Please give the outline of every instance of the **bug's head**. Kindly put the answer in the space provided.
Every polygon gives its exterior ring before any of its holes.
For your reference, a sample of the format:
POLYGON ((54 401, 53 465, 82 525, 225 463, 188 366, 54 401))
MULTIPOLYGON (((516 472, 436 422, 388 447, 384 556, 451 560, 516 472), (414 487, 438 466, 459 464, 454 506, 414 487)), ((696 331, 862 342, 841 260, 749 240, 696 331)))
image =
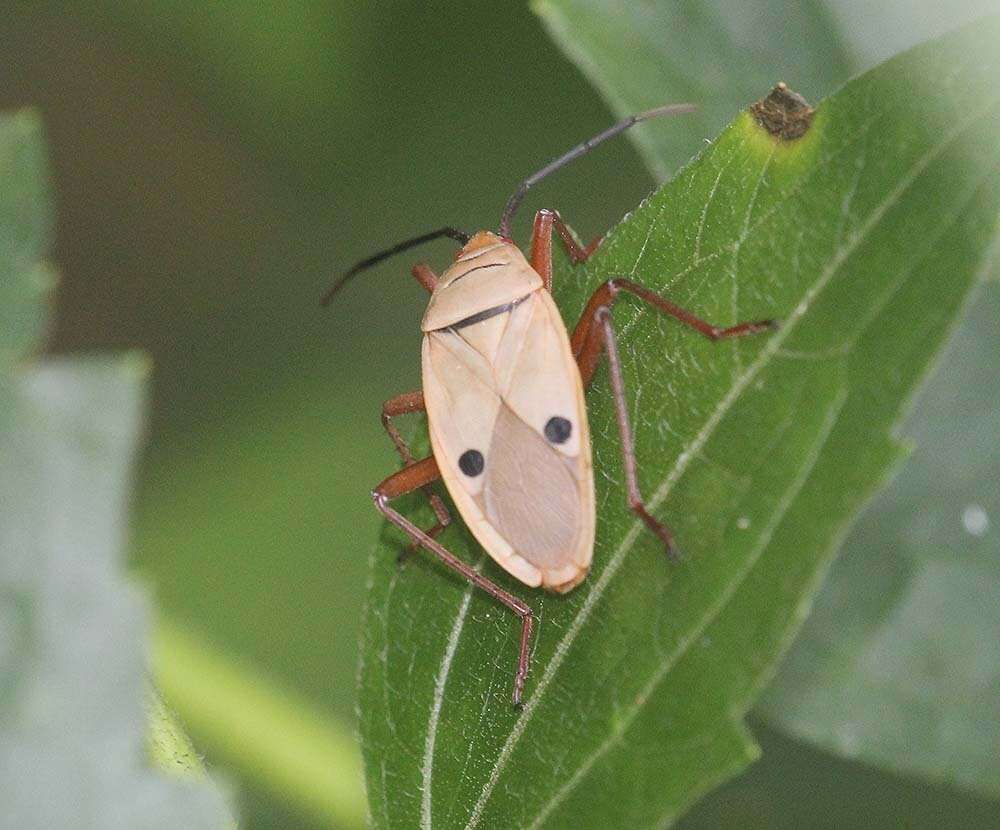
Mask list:
POLYGON ((458 253, 453 264, 438 276, 421 323, 422 330, 428 332, 455 325, 462 326, 502 313, 543 285, 542 278, 531 266, 517 246, 497 233, 483 230, 471 236, 458 253))
POLYGON ((472 258, 481 254, 487 250, 497 247, 504 244, 513 244, 511 240, 502 237, 490 231, 482 230, 474 234, 464 245, 456 255, 456 261, 472 258))

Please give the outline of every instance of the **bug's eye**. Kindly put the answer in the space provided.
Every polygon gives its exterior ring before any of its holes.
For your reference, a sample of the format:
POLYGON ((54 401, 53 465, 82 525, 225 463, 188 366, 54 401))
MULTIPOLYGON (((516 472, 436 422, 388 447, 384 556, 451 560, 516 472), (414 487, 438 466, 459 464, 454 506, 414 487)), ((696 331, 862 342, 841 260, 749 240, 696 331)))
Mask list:
POLYGON ((458 464, 461 471, 466 475, 470 477, 475 477, 482 473, 484 468, 484 456, 477 450, 471 449, 466 451, 459 457, 458 464))
POLYGON ((551 442, 557 444, 561 444, 567 441, 570 437, 572 430, 572 425, 568 419, 558 416, 553 416, 546 423, 544 429, 544 436, 551 442))

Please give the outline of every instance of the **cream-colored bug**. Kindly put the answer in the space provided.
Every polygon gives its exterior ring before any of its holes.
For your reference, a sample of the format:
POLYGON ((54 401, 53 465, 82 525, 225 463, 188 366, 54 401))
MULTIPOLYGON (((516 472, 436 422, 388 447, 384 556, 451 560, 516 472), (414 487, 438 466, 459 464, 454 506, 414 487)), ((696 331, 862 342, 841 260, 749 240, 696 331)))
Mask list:
POLYGON ((455 263, 440 279, 423 320, 423 385, 432 449, 443 479, 463 519, 481 544, 502 567, 528 586, 565 592, 586 576, 592 557, 594 533, 593 477, 583 389, 566 330, 551 296, 520 250, 489 232, 479 232, 466 244, 455 263))
POLYGON ((438 278, 427 265, 416 265, 411 273, 432 295, 423 320, 422 391, 396 396, 383 405, 382 421, 402 458, 405 468, 381 482, 372 493, 377 508, 415 542, 516 613, 523 623, 513 696, 515 706, 520 702, 528 667, 534 617, 528 605, 450 553, 435 537, 450 521, 447 508, 428 486, 440 477, 472 534, 499 565, 525 585, 562 593, 570 590, 586 577, 593 557, 595 513, 590 441, 584 396, 603 350, 606 354, 620 432, 629 506, 664 543, 669 555, 677 555, 669 529, 646 510, 639 491, 631 429, 610 309, 619 293, 625 290, 711 339, 743 336, 773 327, 772 321, 745 322, 724 328, 711 325, 638 284, 617 277, 604 282, 593 295, 570 336, 551 297, 553 228, 557 231, 574 263, 587 259, 601 240, 583 248, 556 212, 543 210, 536 215, 529 259, 511 241, 511 220, 528 189, 548 174, 641 120, 691 110, 690 105, 675 105, 632 116, 564 154, 521 183, 505 207, 498 235, 485 230, 472 235, 447 227, 401 243, 355 265, 327 293, 324 304, 356 273, 408 248, 445 235, 464 244, 453 265, 438 278), (396 416, 426 410, 433 455, 416 461, 391 419, 396 416), (438 519, 426 532, 388 505, 392 498, 423 488, 438 519))

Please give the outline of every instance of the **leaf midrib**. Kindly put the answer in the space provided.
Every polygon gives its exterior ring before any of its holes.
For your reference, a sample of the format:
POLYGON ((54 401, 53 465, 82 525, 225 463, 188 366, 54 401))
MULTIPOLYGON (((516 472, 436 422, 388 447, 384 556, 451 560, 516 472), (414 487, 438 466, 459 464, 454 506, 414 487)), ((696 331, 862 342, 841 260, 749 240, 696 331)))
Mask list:
POLYGON ((433 773, 437 730, 447 682, 454 657, 471 602, 474 585, 470 583, 466 588, 448 639, 436 679, 432 702, 431 716, 425 741, 425 751, 422 765, 421 822, 421 830, 432 830, 432 793, 433 773))

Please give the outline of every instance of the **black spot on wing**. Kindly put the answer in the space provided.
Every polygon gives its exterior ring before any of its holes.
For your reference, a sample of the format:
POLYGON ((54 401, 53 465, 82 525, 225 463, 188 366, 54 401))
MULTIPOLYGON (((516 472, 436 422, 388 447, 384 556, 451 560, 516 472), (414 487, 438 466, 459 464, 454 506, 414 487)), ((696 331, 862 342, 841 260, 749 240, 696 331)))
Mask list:
POLYGON ((544 433, 546 438, 551 442, 557 444, 565 443, 570 437, 572 432, 572 423, 567 419, 560 416, 553 416, 547 422, 544 427, 544 433))
POLYGON ((473 449, 463 452, 458 461, 458 465, 461 471, 466 475, 470 477, 475 477, 479 475, 483 472, 485 464, 484 457, 480 451, 473 449))

